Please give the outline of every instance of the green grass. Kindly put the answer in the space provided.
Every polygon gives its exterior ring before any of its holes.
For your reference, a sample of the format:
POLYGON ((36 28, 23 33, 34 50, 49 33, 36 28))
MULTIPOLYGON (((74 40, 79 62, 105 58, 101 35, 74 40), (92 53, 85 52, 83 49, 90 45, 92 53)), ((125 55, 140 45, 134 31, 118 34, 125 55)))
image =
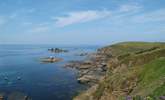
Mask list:
POLYGON ((146 100, 159 100, 158 97, 161 96, 165 95, 165 43, 145 42, 123 42, 121 43, 120 43, 105 47, 101 49, 105 54, 110 55, 112 54, 113 57, 118 59, 119 60, 115 60, 109 59, 111 60, 108 64, 109 68, 106 75, 104 80, 101 81, 98 85, 97 89, 91 95, 96 98, 93 99, 95 100, 99 100, 105 94, 110 96, 114 95, 119 99, 113 99, 116 100, 125 100, 122 98, 124 98, 129 95, 135 97, 133 100, 144 100, 144 96, 149 98, 146 100))
MULTIPOLYGON (((94 94, 94 97, 96 97, 96 99, 100 98, 103 92, 105 92, 105 88, 107 89, 108 87, 109 91, 107 92, 109 92, 115 89, 116 91, 123 89, 128 87, 124 84, 128 81, 136 82, 137 86, 132 91, 131 89, 129 95, 136 96, 134 95, 146 96, 150 95, 152 99, 155 95, 157 97, 163 95, 165 95, 165 85, 164 87, 165 81, 165 43, 157 43, 139 42, 123 42, 125 43, 120 43, 110 46, 103 48, 106 52, 107 53, 112 53, 114 56, 118 58, 120 64, 118 65, 125 64, 127 68, 119 68, 115 67, 118 71, 114 73, 109 75, 104 81, 100 83, 98 88, 94 94), (137 78, 138 80, 137 82, 133 79, 137 78), (130 64, 131 61, 131 66, 130 64)), ((134 99, 137 100, 139 99, 134 99)))
POLYGON ((140 73, 139 78, 138 86, 136 88, 133 92, 135 93, 133 94, 137 94, 145 96, 148 95, 156 96, 160 96, 165 95, 165 58, 163 57, 164 58, 160 58, 153 61, 149 63, 144 65, 143 67, 142 65, 143 68, 140 73))
POLYGON ((150 95, 151 97, 155 97, 164 96, 165 94, 165 83, 161 85, 154 90, 150 95))
POLYGON ((136 66, 137 65, 141 65, 146 63, 157 58, 161 57, 165 57, 165 48, 161 48, 159 49, 155 49, 157 50, 150 51, 143 53, 137 54, 133 54, 129 56, 128 56, 125 58, 121 59, 120 63, 123 63, 128 65, 130 62, 131 60, 132 65, 136 66))
POLYGON ((147 50, 147 49, 156 48, 165 48, 165 43, 157 42, 123 42, 121 43, 120 43, 109 46, 103 48, 101 48, 105 50, 107 54, 110 53, 111 53, 115 56, 118 56, 130 53, 136 53, 147 50))

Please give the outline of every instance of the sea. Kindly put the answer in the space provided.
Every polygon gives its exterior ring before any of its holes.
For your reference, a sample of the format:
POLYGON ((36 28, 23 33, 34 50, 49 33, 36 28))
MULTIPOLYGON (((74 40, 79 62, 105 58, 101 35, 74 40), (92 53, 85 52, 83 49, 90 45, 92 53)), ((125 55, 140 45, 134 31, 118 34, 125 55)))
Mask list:
POLYGON ((2 43, 0 46, 0 96, 4 96, 4 100, 24 100, 23 97, 27 96, 31 99, 28 100, 72 100, 73 97, 83 90, 86 89, 86 86, 82 84, 79 84, 76 79, 77 75, 77 70, 75 69, 67 68, 63 66, 70 61, 79 60, 83 60, 87 59, 87 56, 79 56, 80 53, 89 53, 96 52, 97 48, 99 48, 99 46, 87 46, 83 45, 75 46, 66 45, 61 46, 57 45, 37 45, 7 44, 2 45, 2 43), (41 62, 41 58, 48 57, 50 56, 55 56, 53 57, 63 58, 63 61, 54 63, 43 63, 41 62), (53 53, 48 51, 49 48, 61 48, 69 51, 70 52, 57 53, 53 53))

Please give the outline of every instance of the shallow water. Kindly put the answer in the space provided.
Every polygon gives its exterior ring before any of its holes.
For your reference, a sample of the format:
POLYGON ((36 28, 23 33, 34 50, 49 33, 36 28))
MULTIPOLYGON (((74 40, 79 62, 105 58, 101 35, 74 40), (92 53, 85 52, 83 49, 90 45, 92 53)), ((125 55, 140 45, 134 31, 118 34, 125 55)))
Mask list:
POLYGON ((71 60, 82 60, 86 58, 84 57, 78 56, 76 55, 82 52, 93 52, 96 50, 97 46, 67 46, 45 45, 0 45, 0 94, 5 93, 6 95, 10 94, 14 92, 20 92, 26 94, 32 98, 32 100, 71 100, 72 97, 79 91, 85 88, 85 86, 78 83, 77 84, 76 77, 76 70, 68 68, 63 68, 64 64, 71 60), (48 64, 41 63, 39 59, 43 57, 47 57, 49 56, 54 56, 59 57, 64 59, 64 61, 56 63, 46 63, 48 64), (67 53, 61 53, 57 54, 48 52, 47 49, 53 47, 58 47, 69 50, 69 52, 67 53))

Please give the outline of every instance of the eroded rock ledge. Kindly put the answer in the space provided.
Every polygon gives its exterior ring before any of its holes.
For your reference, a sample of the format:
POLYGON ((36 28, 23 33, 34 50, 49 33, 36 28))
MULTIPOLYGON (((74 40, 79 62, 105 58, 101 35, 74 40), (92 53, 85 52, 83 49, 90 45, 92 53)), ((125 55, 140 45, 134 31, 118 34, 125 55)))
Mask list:
POLYGON ((71 61, 64 66, 67 67, 74 68, 78 70, 77 81, 80 83, 89 85, 93 85, 99 82, 100 79, 104 77, 107 70, 107 65, 106 63, 109 58, 108 56, 103 53, 99 51, 97 51, 97 53, 90 54, 89 57, 90 59, 83 61, 71 61))

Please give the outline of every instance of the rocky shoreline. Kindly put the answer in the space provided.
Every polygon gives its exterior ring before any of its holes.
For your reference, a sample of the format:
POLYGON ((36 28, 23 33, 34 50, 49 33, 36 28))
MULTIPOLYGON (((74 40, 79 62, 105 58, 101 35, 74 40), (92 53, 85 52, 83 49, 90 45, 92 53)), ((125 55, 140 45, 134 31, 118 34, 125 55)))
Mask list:
MULTIPOLYGON (((101 51, 103 50, 98 49, 95 53, 90 53, 84 52, 86 53, 81 53, 78 55, 76 56, 87 56, 87 59, 82 61, 70 61, 66 64, 63 66, 76 69, 78 72, 77 76, 77 80, 79 83, 91 86, 98 83, 100 80, 101 79, 105 76, 107 69, 107 63, 106 63, 108 60, 110 56, 101 51)), ((51 63, 58 62, 63 60, 62 58, 50 57, 45 57, 47 58, 42 58, 41 61, 45 63, 51 63)), ((68 50, 65 50, 57 48, 51 48, 47 50, 53 53, 57 53, 68 52, 68 50)))
POLYGON ((77 81, 82 84, 90 85, 91 86, 98 83, 100 79, 102 79, 104 77, 107 70, 107 63, 106 63, 109 58, 109 57, 102 52, 100 52, 99 50, 95 53, 88 54, 88 57, 89 59, 82 61, 71 61, 64 66, 67 67, 74 68, 78 70, 77 81))
MULTIPOLYGON (((162 76, 163 78, 162 70, 158 70, 153 74, 151 74, 153 69, 157 68, 157 66, 161 68, 164 64, 165 58, 161 57, 165 57, 164 52, 165 52, 165 48, 164 44, 158 43, 133 42, 123 42, 125 43, 120 43, 98 49, 95 53, 83 53, 77 56, 85 56, 88 58, 82 61, 70 61, 64 66, 67 67, 72 68, 77 70, 78 72, 77 76, 77 80, 80 84, 84 84, 90 87, 85 91, 79 94, 75 97, 72 99, 77 100, 132 100, 132 98, 142 98, 142 100, 145 98, 156 98, 161 97, 165 94, 161 93, 155 96, 154 91, 158 91, 156 89, 159 89, 159 86, 163 88, 163 84, 164 80, 161 80, 162 76), (160 76, 160 80, 156 77, 157 81, 152 80, 147 84, 150 84, 154 86, 156 90, 151 90, 146 86, 144 90, 140 88, 146 84, 142 83, 148 82, 148 78, 141 80, 141 76, 145 76, 146 77, 150 76, 155 77, 156 73, 160 73, 159 78, 160 76), (157 82, 159 85, 155 85, 154 82, 157 82), (143 91, 146 91, 147 94, 143 93, 143 91), (154 62, 152 64, 152 61, 156 61, 154 62), (161 81, 161 85, 159 82, 160 81, 161 81), (163 65, 159 65, 159 63, 161 64, 163 65), (146 74, 144 73, 149 72, 146 74), (150 69, 152 70, 147 70, 150 69), (122 98, 124 99, 119 99, 122 98)), ((164 89, 160 89, 161 92, 164 89)), ((163 100, 165 99, 160 99, 163 100)))
POLYGON ((164 93, 165 93, 164 89, 165 83, 164 76, 165 68, 164 70, 165 60, 165 54, 164 56, 165 51, 165 47, 164 43, 157 43, 137 42, 122 42, 124 43, 120 43, 98 49, 96 53, 90 55, 90 60, 76 63, 72 64, 71 68, 76 68, 79 72, 77 80, 81 83, 85 84, 89 84, 90 86, 87 90, 79 94, 75 97, 74 96, 73 100, 165 100, 164 97, 164 93), (155 88, 151 88, 147 86, 151 86, 155 88), (152 79, 149 77, 153 77, 152 79))

